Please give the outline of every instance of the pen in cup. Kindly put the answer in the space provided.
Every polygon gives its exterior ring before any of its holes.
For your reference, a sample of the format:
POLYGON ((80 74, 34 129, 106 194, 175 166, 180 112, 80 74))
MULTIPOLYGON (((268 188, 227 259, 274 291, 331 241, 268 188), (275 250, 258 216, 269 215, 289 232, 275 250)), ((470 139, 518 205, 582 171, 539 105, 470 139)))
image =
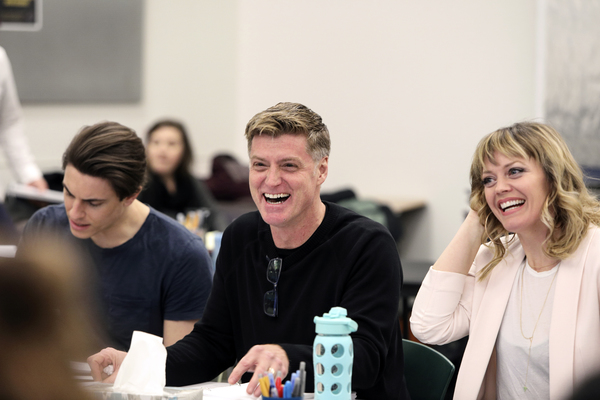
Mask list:
POLYGON ((292 374, 290 380, 283 382, 281 377, 281 373, 279 370, 274 378, 273 373, 263 374, 259 375, 259 386, 263 398, 303 398, 304 394, 305 378, 306 378, 305 363, 301 361, 300 365, 300 369, 293 373, 292 374))

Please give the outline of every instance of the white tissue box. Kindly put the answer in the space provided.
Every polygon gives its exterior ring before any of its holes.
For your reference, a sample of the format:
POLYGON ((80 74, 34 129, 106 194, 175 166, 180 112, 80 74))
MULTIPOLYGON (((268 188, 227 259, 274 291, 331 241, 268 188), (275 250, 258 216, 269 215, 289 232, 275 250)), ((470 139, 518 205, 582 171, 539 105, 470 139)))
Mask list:
POLYGON ((203 400, 203 388, 187 388, 165 387, 164 392, 162 396, 152 395, 145 395, 121 393, 113 392, 113 385, 110 384, 94 382, 85 385, 86 389, 91 391, 95 400, 203 400))

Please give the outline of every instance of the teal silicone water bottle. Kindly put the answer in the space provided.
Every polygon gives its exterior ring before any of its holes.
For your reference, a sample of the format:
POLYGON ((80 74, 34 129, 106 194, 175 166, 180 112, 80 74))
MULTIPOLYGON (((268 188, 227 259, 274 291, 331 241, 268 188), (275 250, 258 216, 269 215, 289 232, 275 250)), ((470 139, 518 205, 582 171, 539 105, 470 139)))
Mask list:
POLYGON ((314 380, 315 384, 315 399, 328 400, 351 400, 351 385, 353 358, 353 343, 349 334, 357 330, 358 323, 347 317, 347 309, 340 307, 333 307, 321 317, 317 316, 313 319, 316 325, 316 335, 313 347, 314 380))

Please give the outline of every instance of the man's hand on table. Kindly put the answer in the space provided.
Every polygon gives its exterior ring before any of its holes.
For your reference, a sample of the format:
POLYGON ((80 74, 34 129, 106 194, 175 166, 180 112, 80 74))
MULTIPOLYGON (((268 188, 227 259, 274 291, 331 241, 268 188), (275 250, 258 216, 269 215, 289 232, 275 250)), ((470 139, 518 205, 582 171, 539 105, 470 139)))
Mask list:
POLYGON ((260 375, 270 372, 274 373, 278 371, 282 373, 282 380, 287 375, 289 367, 289 360, 285 351, 279 345, 269 344, 264 345, 257 345, 253 346, 232 371, 228 379, 229 384, 234 384, 238 382, 243 374, 247 372, 255 372, 249 382, 246 390, 248 394, 252 394, 257 397, 261 395, 259 383, 260 375))
POLYGON ((91 356, 87 360, 88 364, 90 365, 92 377, 94 381, 100 381, 104 383, 114 383, 115 380, 120 367, 127 354, 126 352, 117 350, 113 348, 106 348, 101 351, 91 356), (105 370, 108 366, 112 366, 113 370, 111 374, 107 374, 105 370))

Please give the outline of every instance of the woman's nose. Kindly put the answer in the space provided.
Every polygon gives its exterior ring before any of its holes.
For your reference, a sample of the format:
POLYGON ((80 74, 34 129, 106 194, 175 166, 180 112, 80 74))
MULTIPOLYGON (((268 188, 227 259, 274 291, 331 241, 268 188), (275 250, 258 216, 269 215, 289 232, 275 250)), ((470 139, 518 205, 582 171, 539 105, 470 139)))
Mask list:
POLYGON ((503 177, 499 177, 496 183, 496 192, 499 193, 505 192, 510 190, 511 188, 510 183, 508 179, 503 177))

